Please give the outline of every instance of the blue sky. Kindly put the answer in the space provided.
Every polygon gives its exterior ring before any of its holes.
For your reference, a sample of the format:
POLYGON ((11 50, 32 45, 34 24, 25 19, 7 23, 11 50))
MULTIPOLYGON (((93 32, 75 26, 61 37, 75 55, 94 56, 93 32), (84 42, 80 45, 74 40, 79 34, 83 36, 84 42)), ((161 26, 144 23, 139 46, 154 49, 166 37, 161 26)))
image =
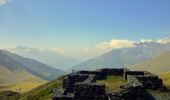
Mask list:
POLYGON ((0 0, 0 43, 1 47, 14 47, 20 45, 29 47, 44 48, 80 48, 93 46, 95 44, 113 39, 125 39, 135 41, 142 39, 153 39, 169 37, 170 35, 170 0, 0 0), (2 4, 1 1, 8 1, 2 4))

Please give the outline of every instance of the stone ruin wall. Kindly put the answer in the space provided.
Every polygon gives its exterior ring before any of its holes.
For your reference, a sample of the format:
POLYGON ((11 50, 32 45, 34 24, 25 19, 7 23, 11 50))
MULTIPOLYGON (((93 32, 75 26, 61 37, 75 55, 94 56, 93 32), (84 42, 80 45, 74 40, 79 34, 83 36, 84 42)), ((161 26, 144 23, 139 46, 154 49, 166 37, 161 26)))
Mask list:
POLYGON ((74 98, 77 98, 74 100, 107 100, 108 96, 107 98, 105 90, 105 85, 103 84, 88 82, 89 83, 83 82, 79 82, 81 83, 76 83, 75 86, 74 98))
POLYGON ((158 89, 162 87, 163 86, 162 81, 159 77, 151 73, 142 71, 130 71, 127 69, 110 69, 104 68, 106 69, 99 69, 95 71, 79 71, 75 73, 70 73, 72 74, 67 75, 63 81, 63 89, 60 90, 57 94, 52 97, 53 100, 123 100, 137 100, 142 97, 143 97, 144 93, 144 90, 149 88, 152 89, 158 89), (96 83, 95 84, 96 80, 100 80, 107 79, 105 78, 109 75, 119 75, 124 77, 128 82, 126 85, 120 87, 121 89, 122 90, 115 93, 106 93, 105 90, 105 85, 96 83))
POLYGON ((62 87, 68 91, 66 92, 74 92, 74 87, 75 83, 80 82, 84 82, 89 76, 89 74, 70 74, 66 76, 63 81, 63 86, 62 87))
POLYGON ((125 72, 124 77, 124 78, 130 82, 130 83, 134 84, 138 84, 138 83, 142 84, 143 88, 152 89, 157 89, 162 88, 163 84, 162 79, 161 79, 156 75, 149 72, 143 71, 144 72, 140 71, 127 71, 129 72, 125 72))

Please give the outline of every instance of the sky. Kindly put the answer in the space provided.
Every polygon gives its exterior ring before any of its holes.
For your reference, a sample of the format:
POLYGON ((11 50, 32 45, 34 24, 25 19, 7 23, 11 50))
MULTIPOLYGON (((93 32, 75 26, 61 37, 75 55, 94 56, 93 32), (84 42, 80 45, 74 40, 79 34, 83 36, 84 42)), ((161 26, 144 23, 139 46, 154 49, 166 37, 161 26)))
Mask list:
POLYGON ((162 39, 170 37, 170 0, 0 0, 0 48, 9 48, 19 46, 24 46, 34 48, 48 49, 53 48, 58 48, 77 49, 86 48, 100 47, 102 46, 97 44, 107 45, 107 43, 111 43, 114 41, 123 43, 127 41, 138 41, 143 39, 154 40, 158 39, 162 39))

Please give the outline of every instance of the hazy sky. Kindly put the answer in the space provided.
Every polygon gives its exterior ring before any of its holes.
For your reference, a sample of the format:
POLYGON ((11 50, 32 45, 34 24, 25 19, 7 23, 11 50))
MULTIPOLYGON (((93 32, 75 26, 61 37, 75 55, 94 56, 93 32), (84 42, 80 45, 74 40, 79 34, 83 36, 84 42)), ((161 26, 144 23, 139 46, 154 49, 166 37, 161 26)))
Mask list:
POLYGON ((14 47, 19 45, 23 46, 41 48, 81 48, 94 46, 94 45, 105 41, 109 41, 113 39, 123 39, 135 41, 142 39, 153 39, 169 37, 170 35, 170 0, 0 0, 0 43, 1 47, 14 47))

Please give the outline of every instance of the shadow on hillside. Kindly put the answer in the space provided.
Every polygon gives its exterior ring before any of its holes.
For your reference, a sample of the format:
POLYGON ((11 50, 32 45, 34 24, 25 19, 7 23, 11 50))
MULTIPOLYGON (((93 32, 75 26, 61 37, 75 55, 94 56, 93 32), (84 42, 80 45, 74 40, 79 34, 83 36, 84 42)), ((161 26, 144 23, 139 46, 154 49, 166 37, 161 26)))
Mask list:
POLYGON ((18 97, 21 95, 19 93, 11 91, 1 91, 0 94, 0 100, 18 100, 18 97))
POLYGON ((157 100, 151 95, 153 94, 150 94, 146 89, 145 92, 143 100, 157 100))
POLYGON ((150 89, 146 90, 145 89, 145 93, 144 100, 170 100, 170 89, 166 87, 161 88, 163 89, 157 90, 151 90, 153 89, 149 90, 150 89))

